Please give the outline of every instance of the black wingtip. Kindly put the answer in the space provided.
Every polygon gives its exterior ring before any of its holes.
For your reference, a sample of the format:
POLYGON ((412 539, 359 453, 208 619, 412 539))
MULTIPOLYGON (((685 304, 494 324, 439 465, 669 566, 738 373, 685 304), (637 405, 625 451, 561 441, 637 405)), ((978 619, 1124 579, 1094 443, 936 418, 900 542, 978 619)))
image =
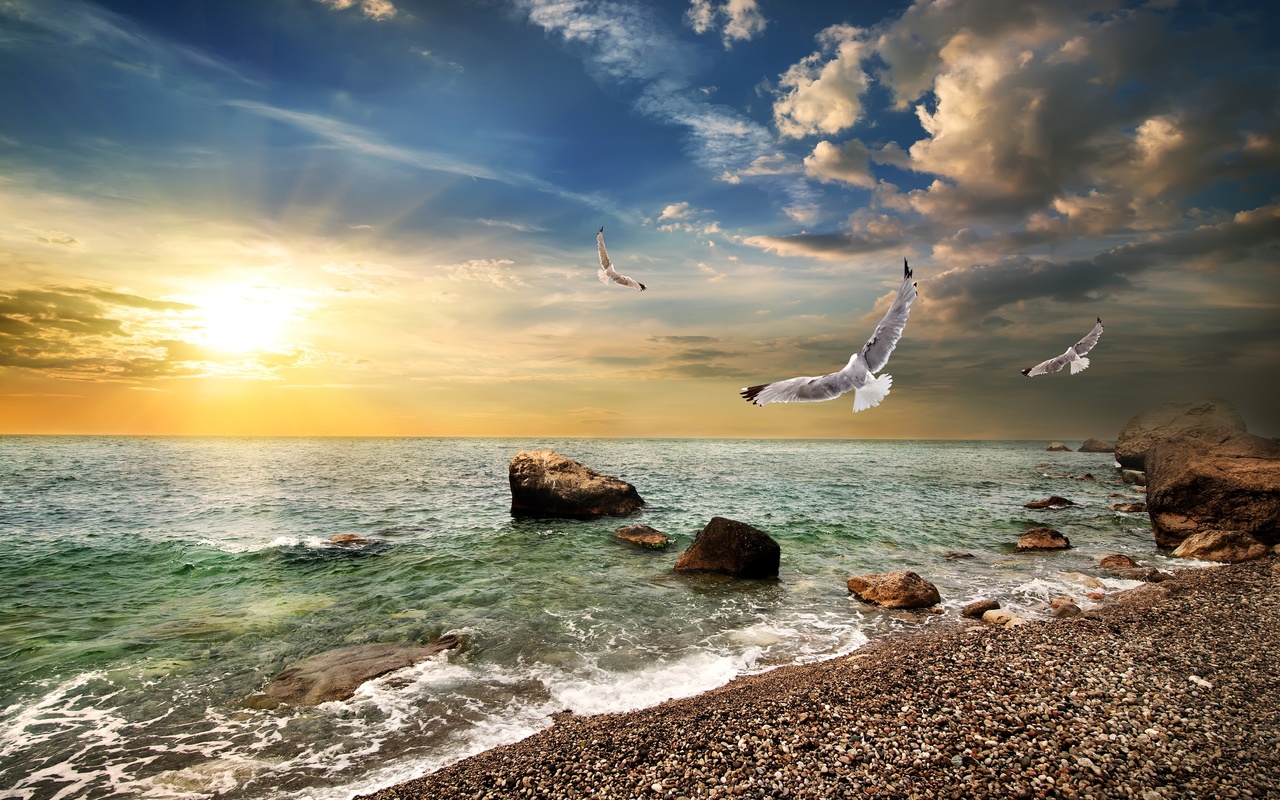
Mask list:
POLYGON ((1097 323, 1100 324, 1101 324, 1102 321, 1101 321, 1100 317, 1097 317, 1097 323))
POLYGON ((749 402, 756 405, 761 405, 755 401, 761 390, 769 384, 763 384, 754 386, 746 387, 740 390, 740 395, 749 402))
POLYGON ((1021 369, 1021 374, 1026 377, 1030 377, 1029 373, 1031 370, 1031 368, 1021 369))
POLYGON ((639 290, 642 291, 646 290, 646 285, 638 282, 639 284, 639 290))
POLYGON ((907 259, 904 256, 904 279, 908 279, 912 277, 914 272, 909 268, 907 259))
POLYGON ((603 233, 604 227, 605 226, 601 226, 600 230, 599 228, 599 233, 603 233))

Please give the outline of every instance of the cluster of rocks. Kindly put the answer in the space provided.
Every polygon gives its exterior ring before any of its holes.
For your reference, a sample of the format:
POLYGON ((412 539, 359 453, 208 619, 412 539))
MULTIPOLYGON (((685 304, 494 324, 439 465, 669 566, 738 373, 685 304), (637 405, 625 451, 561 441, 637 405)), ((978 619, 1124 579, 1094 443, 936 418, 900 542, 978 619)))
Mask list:
MULTIPOLYGON (((1111 453, 1115 451, 1115 447, 1105 441, 1094 438, 1089 438, 1084 441, 1076 452, 1095 453, 1111 453)), ((1046 450, 1052 452, 1070 452, 1071 448, 1060 441, 1055 441, 1046 447, 1046 450)))

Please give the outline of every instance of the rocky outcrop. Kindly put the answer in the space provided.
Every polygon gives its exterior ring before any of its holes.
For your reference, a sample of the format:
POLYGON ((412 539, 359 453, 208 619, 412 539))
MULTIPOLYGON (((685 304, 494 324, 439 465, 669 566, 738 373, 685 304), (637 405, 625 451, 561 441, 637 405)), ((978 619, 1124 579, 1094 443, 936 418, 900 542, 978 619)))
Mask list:
POLYGON ((1110 569, 1131 569, 1138 568, 1140 565, 1127 555, 1121 554, 1113 554, 1103 557, 1098 564, 1103 568, 1110 569))
POLYGON ((999 602, 995 600, 989 599, 976 601, 968 604, 961 609, 961 616, 968 618, 982 618, 987 611, 997 610, 1001 607, 999 602))
POLYGON ((1158 445, 1146 455, 1148 509, 1156 541, 1160 546, 1175 547, 1190 535, 1209 530, 1224 530, 1247 532, 1268 546, 1280 543, 1280 445, 1273 440, 1238 431, 1224 440, 1211 443, 1195 439, 1158 445))
POLYGON ((1146 503, 1138 502, 1130 503, 1114 503, 1110 505, 1110 510, 1125 513, 1137 513, 1146 512, 1148 507, 1146 503))
POLYGON ((1045 527, 1036 527, 1027 531, 1020 539, 1013 552, 1018 553, 1037 551, 1067 549, 1071 547, 1068 537, 1055 530, 1045 527))
POLYGON ((261 693, 249 696, 242 703, 248 708, 269 709, 284 705, 317 705, 325 702, 349 699, 362 683, 421 662, 446 650, 455 649, 463 643, 456 634, 447 634, 426 645, 417 645, 401 643, 383 643, 341 648, 309 657, 275 675, 261 693))
POLYGON ((1056 495, 1041 500, 1025 503, 1024 507, 1030 509, 1062 509, 1076 504, 1070 500, 1056 495))
POLYGON ((669 546, 670 540, 664 533, 646 525, 623 526, 614 531, 614 536, 646 549, 660 550, 669 546))
POLYGON ((780 547, 777 542, 763 532, 745 523, 717 516, 713 517, 679 557, 674 568, 676 572, 712 572, 747 578, 777 578, 780 561, 780 547))
POLYGON ((1089 438, 1082 443, 1077 452, 1096 453, 1112 453, 1116 450, 1114 446, 1102 440, 1094 438, 1089 438))
POLYGON ((1069 452, 1071 449, 1061 442, 1056 441, 1045 447, 1046 451, 1055 452, 1069 452))
POLYGON ((1143 412, 1130 419, 1121 431, 1115 446, 1115 459, 1123 469, 1146 471, 1146 455, 1159 444, 1176 441, 1215 445, 1246 431, 1244 420, 1232 404, 1224 398, 1213 397, 1195 402, 1171 402, 1143 412))
POLYGON ((1248 533, 1237 531, 1210 530, 1195 534, 1187 538, 1174 552, 1174 556, 1201 560, 1232 563, 1256 559, 1269 554, 1270 549, 1248 533))
POLYGON ((515 515, 580 519, 593 519, 604 516, 624 516, 635 512, 645 503, 632 485, 615 477, 605 475, 550 450, 519 451, 509 464, 509 479, 512 499, 511 513, 515 515))
POLYGON ((904 570, 885 573, 850 577, 847 582, 848 590, 863 601, 888 608, 927 608, 935 605, 941 601, 940 595, 935 585, 913 572, 904 570))

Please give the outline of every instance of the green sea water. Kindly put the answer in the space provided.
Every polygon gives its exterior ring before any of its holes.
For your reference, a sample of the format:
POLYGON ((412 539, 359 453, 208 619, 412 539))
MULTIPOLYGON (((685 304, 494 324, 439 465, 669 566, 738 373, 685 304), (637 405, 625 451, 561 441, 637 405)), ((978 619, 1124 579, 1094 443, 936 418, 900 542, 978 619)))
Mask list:
POLYGON ((1149 565, 1166 566, 1144 516, 1112 512, 1109 505, 1142 498, 1118 479, 1110 454, 1047 453, 1042 442, 0 437, 0 798, 346 798, 409 778, 541 729, 560 710, 588 713, 628 710, 713 688, 739 675, 846 653, 875 637, 938 621, 861 605, 845 588, 849 575, 910 568, 938 585, 949 616, 974 599, 991 596, 1031 616, 1044 615, 1047 598, 1065 592, 1084 599, 1080 572, 1124 588, 1095 566, 1102 555, 1122 551, 1149 565), (240 703, 288 665, 328 649, 371 642, 425 642, 448 631, 464 635, 464 649, 367 684, 352 699, 304 709, 252 710, 240 703), (632 518, 585 521, 512 518, 506 464, 518 450, 547 447, 634 484, 648 505, 632 518), (712 515, 750 522, 781 544, 781 573, 775 582, 672 574, 676 558, 712 515), (1014 556, 1011 547, 1027 528, 1048 522, 1075 545, 1065 553, 1014 556), (674 539, 667 551, 645 551, 612 538, 614 528, 635 522, 654 526, 674 539), (1029 512, 1021 504, 1053 493, 1079 503, 1063 511, 1029 512), (376 542, 345 548, 328 540, 347 532, 376 542))

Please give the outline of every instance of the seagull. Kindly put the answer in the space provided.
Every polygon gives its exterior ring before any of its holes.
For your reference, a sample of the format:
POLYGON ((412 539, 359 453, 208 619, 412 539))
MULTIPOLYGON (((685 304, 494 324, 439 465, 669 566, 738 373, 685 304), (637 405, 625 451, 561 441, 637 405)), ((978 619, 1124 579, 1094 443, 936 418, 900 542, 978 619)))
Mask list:
POLYGON ((884 368, 905 327, 911 305, 918 295, 912 272, 904 258, 904 278, 892 303, 870 339, 861 350, 854 354, 842 370, 818 377, 800 377, 741 389, 740 394, 748 401, 761 406, 771 402, 817 402, 835 398, 851 390, 855 392, 853 409, 855 413, 878 405, 890 391, 892 378, 889 374, 876 377, 874 373, 884 368))
POLYGON ((618 273, 613 268, 605 247, 602 226, 597 236, 598 251, 601 267, 598 271, 598 275, 602 283, 608 284, 610 280, 621 285, 644 291, 646 288, 645 284, 639 282, 629 277, 618 273))
POLYGON ((1021 370, 1022 374, 1027 377, 1032 377, 1049 373, 1057 373, 1070 363, 1070 374, 1075 374, 1089 368, 1090 360, 1084 356, 1096 345, 1103 331, 1103 326, 1099 316, 1095 325, 1087 335, 1061 355, 1043 362, 1033 367, 1021 370))

